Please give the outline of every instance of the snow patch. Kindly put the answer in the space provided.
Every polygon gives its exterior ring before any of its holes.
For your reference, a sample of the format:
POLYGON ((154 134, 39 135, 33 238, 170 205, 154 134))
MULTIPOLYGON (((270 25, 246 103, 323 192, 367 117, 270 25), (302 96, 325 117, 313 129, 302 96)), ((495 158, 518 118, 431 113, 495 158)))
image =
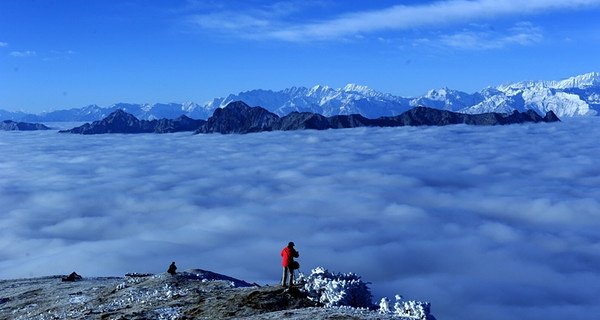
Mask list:
POLYGON ((180 307, 166 307, 162 308, 158 308, 153 311, 157 314, 157 319, 160 320, 174 320, 179 319, 182 315, 182 308, 180 307))

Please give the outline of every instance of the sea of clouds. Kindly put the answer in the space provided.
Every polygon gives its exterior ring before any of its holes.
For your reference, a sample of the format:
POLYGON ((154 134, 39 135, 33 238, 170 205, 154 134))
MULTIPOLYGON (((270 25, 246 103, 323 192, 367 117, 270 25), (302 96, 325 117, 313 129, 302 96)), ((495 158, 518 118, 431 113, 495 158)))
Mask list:
POLYGON ((262 284, 280 281, 280 250, 290 241, 295 241, 300 254, 301 271, 308 272, 318 265, 337 272, 356 272, 372 284, 375 301, 399 293, 408 299, 428 300, 437 319, 585 319, 600 312, 600 170, 600 118, 579 118, 559 123, 482 127, 460 125, 441 127, 364 128, 321 131, 272 132, 243 135, 192 135, 188 133, 84 136, 49 132, 0 132, 0 279, 78 272, 84 276, 121 275, 127 272, 164 272, 172 260, 180 269, 201 268, 262 284))

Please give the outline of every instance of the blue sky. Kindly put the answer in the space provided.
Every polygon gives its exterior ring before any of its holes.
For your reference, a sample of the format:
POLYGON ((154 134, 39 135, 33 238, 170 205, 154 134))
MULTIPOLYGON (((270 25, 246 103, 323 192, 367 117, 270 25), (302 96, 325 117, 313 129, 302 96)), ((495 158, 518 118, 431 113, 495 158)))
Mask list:
POLYGON ((477 91, 486 86, 522 80, 556 80, 583 73, 600 70, 600 0, 531 0, 526 2, 497 0, 403 1, 329 1, 325 0, 241 1, 140 1, 62 1, 4 0, 0 2, 0 109, 37 112, 95 104, 103 106, 118 102, 146 103, 194 101, 200 103, 215 97, 257 88, 277 90, 292 86, 310 86, 323 83, 337 88, 347 83, 363 84, 378 90, 404 96, 420 95, 431 89, 445 86, 469 92, 477 91))

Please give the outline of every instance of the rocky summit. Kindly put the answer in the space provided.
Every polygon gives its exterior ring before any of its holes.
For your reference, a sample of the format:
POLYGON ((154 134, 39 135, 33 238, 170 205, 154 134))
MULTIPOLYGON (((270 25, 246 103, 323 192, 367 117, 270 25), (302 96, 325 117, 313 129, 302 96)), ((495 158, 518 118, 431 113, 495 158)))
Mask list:
POLYGON ((241 101, 236 101, 229 104, 224 108, 217 109, 214 113, 200 128, 196 130, 196 133, 245 133, 265 131, 272 131, 274 123, 279 120, 279 116, 260 107, 251 107, 241 101))

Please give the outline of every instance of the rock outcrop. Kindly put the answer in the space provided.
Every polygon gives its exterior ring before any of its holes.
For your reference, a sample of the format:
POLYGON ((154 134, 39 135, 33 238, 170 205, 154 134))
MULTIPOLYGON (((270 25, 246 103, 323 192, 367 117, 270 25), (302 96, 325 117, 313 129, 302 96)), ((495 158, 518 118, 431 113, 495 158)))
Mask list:
POLYGON ((237 101, 231 103, 224 108, 217 109, 214 113, 195 133, 246 133, 266 131, 272 131, 274 123, 279 120, 279 116, 260 107, 251 107, 241 101, 237 101))
POLYGON ((5 120, 0 122, 0 130, 9 131, 26 131, 45 130, 49 130, 52 129, 42 124, 36 123, 17 122, 10 120, 5 120))

